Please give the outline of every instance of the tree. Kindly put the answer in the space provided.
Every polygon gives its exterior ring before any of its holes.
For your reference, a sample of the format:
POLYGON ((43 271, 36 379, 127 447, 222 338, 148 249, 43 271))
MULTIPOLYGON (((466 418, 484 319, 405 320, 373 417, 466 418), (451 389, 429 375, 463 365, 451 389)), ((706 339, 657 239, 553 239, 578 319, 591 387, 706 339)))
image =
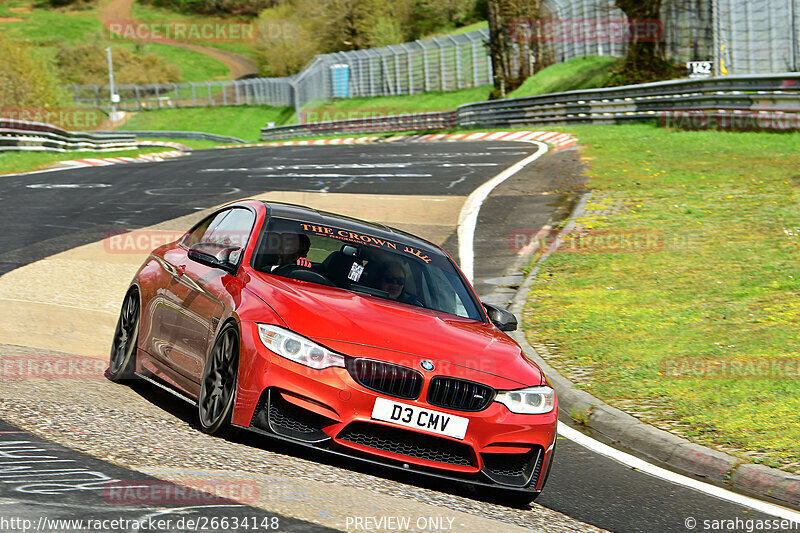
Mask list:
POLYGON ((10 39, 0 34, 0 108, 8 108, 43 109, 57 107, 65 97, 58 87, 52 67, 42 60, 36 58, 28 46, 10 39))
MULTIPOLYGON (((651 70, 660 66, 664 62, 663 49, 657 39, 652 38, 652 34, 640 39, 637 31, 631 31, 628 52, 626 60, 626 67, 638 70, 651 70)), ((630 23, 646 23, 658 21, 660 23, 662 0, 615 0, 616 6, 624 12, 630 23)))
POLYGON ((542 0, 488 0, 488 17, 490 37, 489 45, 495 86, 492 96, 502 98, 522 84, 526 78, 533 74, 532 53, 536 58, 536 67, 541 68, 547 65, 546 43, 539 30, 542 21, 546 15, 542 0))

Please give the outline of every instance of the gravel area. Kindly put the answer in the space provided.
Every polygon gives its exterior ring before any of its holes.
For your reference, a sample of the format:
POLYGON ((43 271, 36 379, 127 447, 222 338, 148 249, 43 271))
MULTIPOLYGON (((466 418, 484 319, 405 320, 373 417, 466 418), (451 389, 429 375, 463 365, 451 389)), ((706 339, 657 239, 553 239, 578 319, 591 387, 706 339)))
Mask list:
MULTIPOLYGON (((437 490, 434 482, 410 480, 414 485, 399 481, 402 474, 383 473, 378 476, 367 474, 376 470, 336 459, 318 459, 316 454, 268 439, 261 439, 245 434, 226 440, 205 435, 196 428, 193 408, 179 399, 147 384, 128 386, 115 384, 100 376, 81 379, 1 379, 0 384, 0 418, 34 434, 115 464, 156 475, 165 469, 195 469, 283 476, 330 485, 359 488, 401 499, 414 501, 497 521, 497 531, 503 530, 502 522, 540 531, 569 532, 601 530, 535 504, 528 510, 515 509, 437 490)), ((0 364, 5 357, 51 358, 60 354, 0 344, 0 364)))

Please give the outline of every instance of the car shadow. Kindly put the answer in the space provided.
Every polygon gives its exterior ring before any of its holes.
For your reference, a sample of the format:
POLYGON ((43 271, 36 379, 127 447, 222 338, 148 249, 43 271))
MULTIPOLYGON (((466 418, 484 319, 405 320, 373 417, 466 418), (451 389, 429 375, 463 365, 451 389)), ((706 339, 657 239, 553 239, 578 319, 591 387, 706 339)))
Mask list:
MULTIPOLYGON (((385 466, 367 459, 363 460, 329 453, 319 449, 244 430, 238 430, 223 438, 231 442, 277 454, 288 455, 296 458, 381 478, 429 490, 517 509, 530 509, 530 506, 514 506, 501 502, 502 496, 486 488, 454 482, 450 479, 443 480, 413 471, 405 471, 385 466)), ((131 389, 143 399, 186 423, 197 432, 202 432, 197 415, 197 406, 144 380, 136 380, 128 383, 131 389)))

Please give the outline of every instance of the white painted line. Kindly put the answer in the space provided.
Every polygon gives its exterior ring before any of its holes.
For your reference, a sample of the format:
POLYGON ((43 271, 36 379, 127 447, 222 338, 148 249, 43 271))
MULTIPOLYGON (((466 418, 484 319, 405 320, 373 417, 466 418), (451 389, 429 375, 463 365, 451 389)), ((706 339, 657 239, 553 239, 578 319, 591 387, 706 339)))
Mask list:
POLYGON ((516 163, 476 189, 470 194, 460 212, 458 226, 459 259, 460 267, 467 279, 472 283, 474 272, 474 235, 478 217, 481 206, 492 190, 526 166, 544 155, 548 150, 548 145, 536 141, 528 141, 538 146, 537 152, 516 163))
POLYGON ((684 486, 723 500, 748 507, 766 514, 788 520, 800 522, 800 513, 786 508, 733 492, 656 466, 634 456, 616 449, 587 436, 575 429, 559 422, 558 427, 559 435, 599 454, 610 458, 626 466, 631 467, 650 475, 678 485, 684 486))

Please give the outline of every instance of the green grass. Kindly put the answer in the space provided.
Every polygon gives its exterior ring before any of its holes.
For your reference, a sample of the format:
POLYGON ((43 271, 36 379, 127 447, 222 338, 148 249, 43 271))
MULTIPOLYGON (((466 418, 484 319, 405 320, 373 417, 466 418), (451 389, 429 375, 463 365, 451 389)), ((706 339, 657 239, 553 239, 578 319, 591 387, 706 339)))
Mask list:
POLYGON ((621 60, 617 58, 602 56, 585 56, 574 58, 568 61, 550 66, 538 72, 533 76, 529 78, 517 89, 511 93, 508 97, 519 97, 575 90, 581 90, 602 87, 611 75, 613 69, 621 60))
POLYGON ((429 39, 435 37, 440 37, 448 35, 457 35, 483 29, 488 29, 488 21, 479 21, 468 25, 457 28, 454 27, 446 28, 424 36, 420 39, 429 39))
POLYGON ((336 120, 408 113, 414 113, 436 111, 448 111, 456 109, 459 105, 488 99, 491 86, 486 85, 461 90, 446 92, 436 91, 419 94, 361 98, 345 98, 332 100, 327 103, 316 102, 306 106, 303 110, 306 122, 336 120))
MULTIPOLYGON (((144 53, 152 53, 161 57, 166 61, 179 67, 184 81, 198 81, 230 79, 230 70, 223 63, 201 53, 165 44, 155 43, 147 43, 143 45, 144 53)), ((125 44, 132 48, 133 44, 125 44)))
POLYGON ((25 172, 43 169, 57 162, 77 159, 115 157, 135 157, 143 154, 167 151, 171 148, 159 147, 149 147, 138 150, 113 151, 101 152, 67 152, 63 153, 45 152, 30 152, 0 151, 0 174, 25 172))
POLYGON ((236 137, 246 141, 259 140, 260 130, 268 122, 274 122, 278 125, 294 122, 294 108, 280 108, 264 106, 236 107, 225 107, 157 110, 137 113, 122 126, 119 130, 140 131, 162 130, 185 131, 196 131, 236 137))
MULTIPOLYGON (((176 12, 150 5, 138 3, 133 4, 131 15, 134 20, 146 22, 178 22, 188 24, 195 24, 200 27, 210 24, 226 24, 231 23, 245 25, 251 21, 243 19, 221 19, 196 15, 190 15, 176 12)), ((197 42, 195 44, 212 47, 252 57, 254 53, 250 42, 244 40, 228 42, 217 41, 197 42)), ((258 21, 253 21, 254 25, 258 21)))
MULTIPOLYGON (((25 40, 35 45, 40 56, 46 59, 53 59, 59 46, 65 43, 74 44, 89 37, 101 39, 107 45, 120 46, 132 49, 137 45, 132 41, 118 38, 108 39, 108 33, 98 18, 99 10, 97 6, 89 9, 76 10, 60 9, 41 9, 33 8, 34 0, 14 0, 0 4, 0 16, 22 18, 22 22, 0 22, 0 31, 18 40, 25 40), (22 9, 28 12, 18 12, 13 9, 22 9)), ((153 43, 144 43, 143 52, 156 54, 179 68, 185 81, 202 81, 214 79, 229 79, 230 72, 226 66, 217 60, 194 51, 168 45, 153 43)), ((237 50, 242 47, 237 43, 232 45, 220 43, 220 48, 237 50)))
POLYGON ((800 425, 795 423, 800 407, 800 264, 797 257, 800 250, 800 133, 788 134, 669 131, 652 125, 588 126, 567 128, 581 139, 595 198, 580 223, 597 236, 642 229, 655 239, 644 251, 631 248, 613 253, 584 239, 568 242, 566 251, 554 254, 546 261, 529 294, 523 322, 529 341, 558 345, 552 364, 568 374, 569 365, 588 369, 591 378, 584 388, 607 402, 699 442, 735 453, 757 452, 745 459, 794 470, 800 468, 800 425), (786 375, 771 376, 758 366, 716 377, 713 364, 738 365, 748 361, 790 363, 786 375), (623 211, 604 217, 600 212, 617 201, 623 211))

